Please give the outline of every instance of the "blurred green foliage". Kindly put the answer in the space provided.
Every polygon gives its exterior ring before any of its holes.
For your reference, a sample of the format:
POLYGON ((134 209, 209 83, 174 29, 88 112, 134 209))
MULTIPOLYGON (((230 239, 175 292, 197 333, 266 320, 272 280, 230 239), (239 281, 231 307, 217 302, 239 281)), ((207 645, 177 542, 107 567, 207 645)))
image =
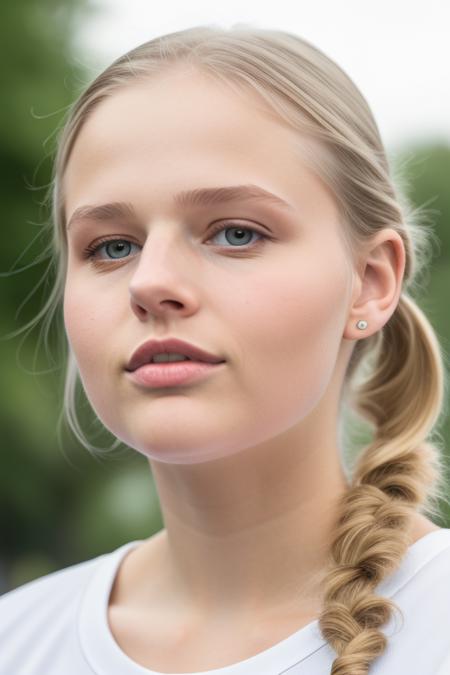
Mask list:
MULTIPOLYGON (((23 337, 0 341, 2 399, 0 409, 1 442, 0 503, 0 528, 2 535, 0 562, 0 593, 49 572, 103 553, 131 540, 146 538, 163 527, 156 491, 147 461, 140 454, 131 452, 105 460, 95 459, 69 435, 60 443, 56 432, 62 405, 61 362, 52 367, 38 342, 39 326, 23 337)), ((1 294, 0 337, 23 326, 35 316, 44 303, 52 278, 46 275, 48 261, 34 262, 44 245, 42 224, 50 215, 42 203, 50 180, 52 140, 67 107, 94 74, 87 72, 74 50, 72 39, 82 21, 87 21, 93 6, 79 0, 23 0, 19 3, 2 3, 0 30, 2 56, 0 66, 4 93, 0 110, 0 183, 5 236, 0 251, 1 294)), ((436 212, 436 232, 441 243, 441 250, 432 263, 429 285, 421 301, 445 348, 449 352, 450 324, 448 297, 450 285, 450 195, 447 184, 450 173, 450 147, 444 143, 405 149, 405 156, 412 156, 410 195, 416 205, 432 200, 436 212)), ((87 435, 97 445, 108 447, 114 439, 105 431, 96 436, 87 435)), ((93 421, 88 413, 80 415, 85 431, 93 421)), ((448 419, 443 430, 448 450, 450 438, 448 419)), ((446 521, 450 523, 450 514, 444 514, 446 521)))
MULTIPOLYGON (((61 363, 52 364, 38 340, 40 325, 28 333, 6 340, 2 337, 26 325, 42 307, 54 276, 47 274, 48 261, 35 262, 47 243, 43 225, 50 215, 43 202, 50 181, 55 135, 68 107, 93 75, 75 51, 73 39, 82 21, 87 21, 95 8, 88 0, 22 0, 18 3, 2 3, 0 29, 0 70, 4 92, 0 109, 0 177, 3 226, 7 232, 0 250, 0 334, 1 382, 0 425, 1 429, 0 514, 1 547, 0 562, 0 593, 46 573, 105 552, 127 541, 148 537, 163 526, 148 461, 132 451, 119 463, 119 456, 104 461, 95 459, 76 442, 71 434, 61 440, 57 436, 62 397, 61 363)), ((101 447, 109 447, 114 439, 106 432, 90 440, 101 447)), ((84 429, 92 421, 88 414, 80 414, 84 429)), ((57 334, 50 334, 52 356, 57 342, 57 334)))

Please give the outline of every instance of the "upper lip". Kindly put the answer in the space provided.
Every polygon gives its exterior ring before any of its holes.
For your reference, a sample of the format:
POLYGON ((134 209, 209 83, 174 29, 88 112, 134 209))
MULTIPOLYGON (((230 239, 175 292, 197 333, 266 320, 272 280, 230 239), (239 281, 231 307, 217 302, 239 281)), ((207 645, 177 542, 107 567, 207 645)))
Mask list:
POLYGON ((170 338, 163 340, 158 340, 152 339, 145 342, 137 348, 131 357, 126 367, 126 371, 133 371, 145 364, 149 363, 155 354, 166 353, 175 353, 184 355, 194 360, 210 363, 219 363, 225 360, 185 341, 175 338, 170 338))

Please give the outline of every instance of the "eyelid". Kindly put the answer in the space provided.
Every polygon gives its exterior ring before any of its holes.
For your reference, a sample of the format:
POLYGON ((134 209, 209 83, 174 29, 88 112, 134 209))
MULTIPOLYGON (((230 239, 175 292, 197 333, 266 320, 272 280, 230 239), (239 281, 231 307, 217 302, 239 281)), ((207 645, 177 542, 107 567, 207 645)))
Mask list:
MULTIPOLYGON (((247 230, 254 233, 258 234, 263 238, 269 239, 270 235, 263 232, 257 227, 252 224, 241 223, 236 221, 222 221, 215 224, 212 224, 210 233, 209 233, 207 241, 212 238, 216 234, 224 230, 231 229, 238 229, 247 230)), ((237 248, 241 248, 245 251, 245 247, 235 247, 237 248)), ((246 245, 251 248, 251 245, 246 245)))
MULTIPOLYGON (((238 253, 250 252, 266 240, 273 240, 271 235, 261 231, 258 227, 243 222, 223 220, 212 224, 207 241, 214 237, 218 233, 228 229, 243 229, 259 235, 260 239, 255 242, 240 246, 234 247, 232 246, 228 247, 218 244, 217 246, 225 250, 233 250, 238 253)), ((133 241, 126 235, 108 235, 95 240, 83 249, 83 257, 87 259, 94 265, 109 265, 123 260, 127 260, 128 256, 124 258, 110 259, 97 259, 96 256, 101 247, 106 243, 113 242, 123 241, 132 245, 141 246, 133 241)))

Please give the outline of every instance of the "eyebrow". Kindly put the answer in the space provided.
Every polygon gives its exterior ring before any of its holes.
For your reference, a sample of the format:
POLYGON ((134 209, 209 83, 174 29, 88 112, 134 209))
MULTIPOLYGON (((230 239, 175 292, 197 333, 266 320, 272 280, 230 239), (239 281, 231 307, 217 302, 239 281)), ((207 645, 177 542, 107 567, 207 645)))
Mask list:
MULTIPOLYGON (((193 206, 208 206, 240 200, 259 201, 270 203, 286 210, 293 211, 294 207, 282 198, 256 185, 250 184, 212 188, 201 188, 183 191, 174 196, 174 206, 182 207, 193 206)), ((83 220, 103 221, 118 218, 126 218, 137 219, 137 215, 132 205, 125 202, 114 202, 95 206, 86 205, 77 208, 72 215, 67 226, 67 230, 74 224, 83 220)))

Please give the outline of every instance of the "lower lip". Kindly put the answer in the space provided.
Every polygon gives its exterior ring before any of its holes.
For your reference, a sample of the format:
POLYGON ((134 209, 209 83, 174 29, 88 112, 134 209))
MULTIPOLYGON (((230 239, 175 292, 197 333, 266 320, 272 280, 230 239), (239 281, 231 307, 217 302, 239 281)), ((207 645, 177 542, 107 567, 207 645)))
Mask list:
POLYGON ((140 367, 134 371, 128 372, 128 376, 134 383, 149 387, 153 387, 157 388, 174 386, 193 383, 205 378, 224 364, 224 362, 213 364, 204 362, 190 361, 181 361, 179 362, 155 363, 150 363, 140 367))

